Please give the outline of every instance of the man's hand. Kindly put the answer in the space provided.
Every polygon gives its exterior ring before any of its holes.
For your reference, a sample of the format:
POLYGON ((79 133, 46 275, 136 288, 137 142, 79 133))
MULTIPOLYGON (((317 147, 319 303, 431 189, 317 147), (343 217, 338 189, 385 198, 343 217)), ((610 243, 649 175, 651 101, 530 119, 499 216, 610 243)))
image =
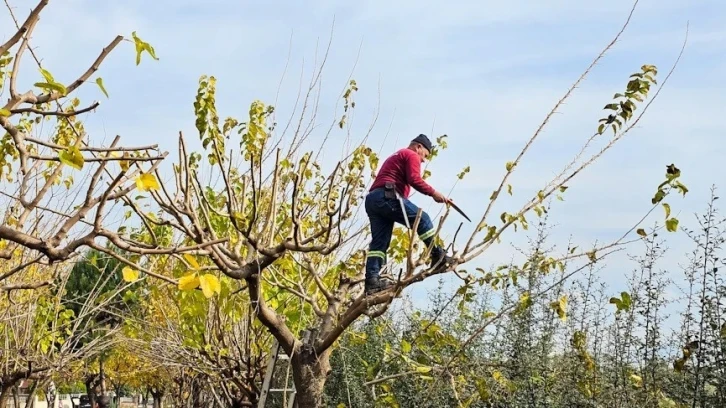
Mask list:
POLYGON ((433 195, 432 197, 436 202, 441 203, 447 203, 449 200, 445 195, 440 192, 436 191, 433 195))

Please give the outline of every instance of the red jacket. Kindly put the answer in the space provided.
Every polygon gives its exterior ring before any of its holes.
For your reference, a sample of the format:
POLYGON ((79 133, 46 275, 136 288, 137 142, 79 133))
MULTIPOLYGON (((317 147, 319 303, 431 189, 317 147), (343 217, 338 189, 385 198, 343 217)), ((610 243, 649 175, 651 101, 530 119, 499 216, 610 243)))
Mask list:
POLYGON ((417 153, 407 148, 403 148, 398 151, 386 159, 380 169, 369 191, 384 187, 386 182, 392 182, 396 184, 396 189, 404 198, 408 198, 411 186, 424 195, 433 196, 436 190, 422 179, 420 166, 421 160, 417 153))

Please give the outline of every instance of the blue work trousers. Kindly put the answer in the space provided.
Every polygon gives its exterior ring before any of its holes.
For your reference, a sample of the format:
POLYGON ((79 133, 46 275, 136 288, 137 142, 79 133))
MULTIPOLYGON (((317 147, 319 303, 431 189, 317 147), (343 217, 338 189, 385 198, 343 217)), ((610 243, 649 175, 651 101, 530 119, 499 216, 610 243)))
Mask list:
MULTIPOLYGON (((371 231, 371 240, 366 261, 366 279, 374 278, 378 276, 382 267, 386 263, 387 251, 391 241, 394 222, 406 226, 401 204, 397 198, 385 198, 385 189, 380 188, 370 192, 366 197, 365 204, 366 212, 369 218, 371 231)), ((421 215, 417 229, 418 236, 423 241, 427 248, 432 244, 436 231, 429 215, 424 211, 421 215)), ((404 205, 408 224, 413 227, 419 208, 408 199, 402 198, 404 205)), ((431 253, 433 259, 440 257, 443 250, 438 247, 434 246, 431 253)))

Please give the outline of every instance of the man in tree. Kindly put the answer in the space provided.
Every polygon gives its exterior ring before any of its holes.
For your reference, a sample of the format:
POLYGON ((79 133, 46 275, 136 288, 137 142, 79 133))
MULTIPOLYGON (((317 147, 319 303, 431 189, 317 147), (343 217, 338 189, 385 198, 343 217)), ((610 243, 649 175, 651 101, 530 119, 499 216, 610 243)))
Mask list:
MULTIPOLYGON (((366 197, 365 208, 369 218, 372 236, 366 261, 365 290, 367 294, 373 294, 391 286, 391 282, 381 279, 379 273, 386 260, 386 253, 389 247, 395 222, 405 225, 409 228, 413 227, 419 208, 408 199, 411 186, 419 192, 432 197, 437 203, 445 203, 450 200, 443 194, 436 190, 422 179, 420 165, 432 151, 432 143, 426 135, 420 134, 405 148, 399 150, 385 160, 366 197)), ((430 217, 426 212, 422 212, 417 229, 418 237, 431 249, 432 265, 438 269, 445 268, 450 261, 443 248, 434 244, 435 229, 430 217)))

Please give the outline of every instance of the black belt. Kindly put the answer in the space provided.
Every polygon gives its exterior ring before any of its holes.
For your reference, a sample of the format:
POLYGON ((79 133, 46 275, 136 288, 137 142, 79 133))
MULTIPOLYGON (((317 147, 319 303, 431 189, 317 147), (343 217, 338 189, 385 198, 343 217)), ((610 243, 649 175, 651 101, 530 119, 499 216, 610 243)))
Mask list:
POLYGON ((400 194, 397 194, 394 183, 391 183, 387 182, 384 187, 379 187, 368 192, 370 193, 377 192, 382 189, 384 192, 384 197, 391 199, 399 199, 400 194))

